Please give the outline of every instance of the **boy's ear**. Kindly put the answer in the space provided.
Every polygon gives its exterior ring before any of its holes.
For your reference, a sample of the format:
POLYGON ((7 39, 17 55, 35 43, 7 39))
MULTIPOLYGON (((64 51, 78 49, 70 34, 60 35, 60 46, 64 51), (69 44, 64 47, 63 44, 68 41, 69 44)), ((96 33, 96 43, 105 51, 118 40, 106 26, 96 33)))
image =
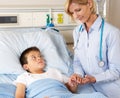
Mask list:
POLYGON ((23 67, 23 69, 28 70, 28 64, 24 64, 23 67))

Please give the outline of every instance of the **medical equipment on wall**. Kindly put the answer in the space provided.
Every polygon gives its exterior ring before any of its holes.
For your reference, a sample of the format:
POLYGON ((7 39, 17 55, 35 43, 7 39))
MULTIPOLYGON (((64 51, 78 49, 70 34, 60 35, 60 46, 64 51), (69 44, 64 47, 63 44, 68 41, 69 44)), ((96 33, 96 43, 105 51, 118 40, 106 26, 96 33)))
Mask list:
POLYGON ((46 26, 48 26, 50 22, 50 15, 49 14, 45 15, 47 16, 46 21, 46 26))
POLYGON ((49 14, 45 15, 47 16, 46 23, 46 27, 54 27, 53 19, 52 17, 51 19, 49 14))
POLYGON ((64 20, 63 19, 63 15, 64 14, 60 13, 56 16, 58 16, 57 21, 58 24, 63 24, 64 20))
MULTIPOLYGON (((104 60, 103 62, 102 53, 102 41, 103 35, 104 23, 104 19, 102 17, 102 20, 100 32, 100 40, 99 53, 99 58, 98 65, 99 67, 103 67, 105 64, 104 60)), ((79 32, 77 38, 76 45, 75 48, 77 46, 79 41, 80 33, 82 30, 82 24, 79 29, 79 32)))

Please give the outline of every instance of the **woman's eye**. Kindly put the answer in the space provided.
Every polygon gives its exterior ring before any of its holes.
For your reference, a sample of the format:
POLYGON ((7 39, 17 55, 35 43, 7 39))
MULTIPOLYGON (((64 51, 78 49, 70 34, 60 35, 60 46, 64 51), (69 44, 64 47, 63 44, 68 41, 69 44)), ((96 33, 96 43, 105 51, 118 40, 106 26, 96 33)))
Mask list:
POLYGON ((77 9, 76 12, 80 12, 81 10, 82 9, 77 9))
POLYGON ((81 11, 81 9, 77 9, 73 12, 70 12, 71 16, 72 15, 76 13, 81 11))

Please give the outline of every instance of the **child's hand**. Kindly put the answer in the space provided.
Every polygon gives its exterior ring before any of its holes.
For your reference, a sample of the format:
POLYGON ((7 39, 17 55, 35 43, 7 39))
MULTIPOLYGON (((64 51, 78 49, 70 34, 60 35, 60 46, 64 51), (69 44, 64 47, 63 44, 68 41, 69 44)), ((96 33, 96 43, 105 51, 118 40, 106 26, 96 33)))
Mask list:
POLYGON ((79 85, 78 84, 76 81, 72 80, 68 82, 71 87, 75 87, 79 85))
POLYGON ((82 81, 82 77, 79 76, 81 75, 76 74, 74 74, 70 76, 69 83, 74 86, 74 85, 78 85, 78 82, 80 85, 82 81))

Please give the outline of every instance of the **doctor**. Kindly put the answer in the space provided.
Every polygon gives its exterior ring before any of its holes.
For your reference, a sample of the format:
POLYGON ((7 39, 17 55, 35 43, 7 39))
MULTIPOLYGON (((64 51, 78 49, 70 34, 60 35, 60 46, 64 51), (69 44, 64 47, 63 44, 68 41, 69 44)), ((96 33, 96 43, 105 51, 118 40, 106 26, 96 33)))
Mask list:
POLYGON ((73 65, 74 69, 74 74, 71 76, 72 78, 71 82, 72 81, 77 80, 81 85, 84 84, 92 84, 92 85, 95 90, 96 91, 100 92, 107 96, 109 98, 120 98, 120 33, 119 29, 104 21, 104 20, 100 15, 96 14, 96 10, 95 3, 93 0, 67 0, 66 4, 65 5, 65 9, 66 13, 72 17, 76 22, 79 22, 79 25, 75 28, 73 32, 74 44, 74 61, 73 65))

